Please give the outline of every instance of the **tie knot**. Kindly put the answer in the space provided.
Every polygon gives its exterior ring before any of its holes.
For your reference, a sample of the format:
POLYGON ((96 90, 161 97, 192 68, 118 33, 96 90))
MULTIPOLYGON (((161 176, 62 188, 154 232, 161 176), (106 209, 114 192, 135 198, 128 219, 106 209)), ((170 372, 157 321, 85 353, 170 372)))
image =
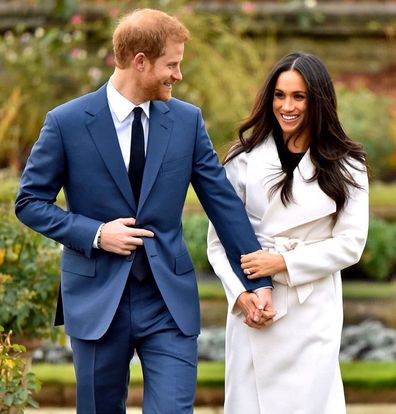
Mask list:
POLYGON ((141 115, 143 110, 141 107, 135 107, 133 110, 135 119, 141 119, 141 115))

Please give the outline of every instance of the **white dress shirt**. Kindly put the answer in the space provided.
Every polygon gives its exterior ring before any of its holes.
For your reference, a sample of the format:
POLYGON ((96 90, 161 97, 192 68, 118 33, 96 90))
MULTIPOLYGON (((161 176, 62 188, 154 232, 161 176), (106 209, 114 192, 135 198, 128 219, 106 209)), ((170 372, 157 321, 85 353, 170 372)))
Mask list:
MULTIPOLYGON (((110 78, 106 90, 108 103, 115 128, 119 145, 126 168, 128 171, 130 158, 131 136, 132 124, 134 117, 133 109, 137 106, 123 96, 114 86, 112 83, 112 78, 110 78)), ((145 149, 145 153, 147 153, 149 126, 149 118, 150 100, 137 105, 143 109, 141 117, 144 135, 145 149)), ((93 244, 93 248, 98 248, 98 237, 103 225, 102 223, 97 232, 93 244)))
MULTIPOLYGON (((134 116, 133 110, 136 106, 136 105, 123 96, 112 84, 112 80, 111 77, 107 85, 107 97, 110 110, 118 138, 119 144, 126 168, 129 168, 132 123, 134 116)), ((150 101, 147 101, 137 106, 142 107, 143 112, 141 118, 144 134, 145 148, 145 152, 147 152, 148 137, 149 129, 149 115, 150 101)))

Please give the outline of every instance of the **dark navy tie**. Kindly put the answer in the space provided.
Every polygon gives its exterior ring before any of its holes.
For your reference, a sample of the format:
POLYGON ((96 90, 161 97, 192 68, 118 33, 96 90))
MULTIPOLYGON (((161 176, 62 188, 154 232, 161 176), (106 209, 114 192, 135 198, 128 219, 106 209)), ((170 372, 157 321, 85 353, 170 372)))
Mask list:
POLYGON ((138 206, 143 176, 145 161, 145 155, 144 134, 141 120, 142 108, 136 106, 133 111, 134 113, 134 118, 132 124, 130 155, 129 172, 128 171, 129 178, 136 203, 136 206, 138 206))
MULTIPOLYGON (((138 207, 142 183, 145 161, 145 150, 143 126, 141 120, 142 108, 136 106, 133 111, 134 113, 134 118, 132 124, 130 156, 129 170, 128 171, 129 178, 136 203, 136 207, 138 207)), ((138 247, 136 251, 135 256, 131 270, 132 275, 141 282, 150 272, 151 274, 150 268, 144 248, 138 247)))

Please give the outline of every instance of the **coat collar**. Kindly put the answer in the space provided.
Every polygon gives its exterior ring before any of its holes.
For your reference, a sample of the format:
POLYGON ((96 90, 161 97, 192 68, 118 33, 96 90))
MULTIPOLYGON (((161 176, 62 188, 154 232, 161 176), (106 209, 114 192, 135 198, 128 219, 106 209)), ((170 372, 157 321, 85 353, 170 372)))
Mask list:
POLYGON ((277 173, 282 170, 274 138, 270 137, 248 155, 247 170, 247 187, 251 181, 257 188, 247 189, 247 198, 246 203, 250 214, 252 210, 256 211, 260 203, 262 206, 257 217, 261 222, 262 231, 267 235, 276 236, 290 229, 332 214, 336 211, 336 203, 322 191, 316 181, 308 182, 306 181, 313 176, 315 169, 310 157, 310 151, 308 150, 294 171, 293 186, 293 193, 294 201, 285 207, 281 201, 280 190, 276 191, 270 199, 269 191, 276 181, 277 173), (253 209, 248 207, 253 203, 253 209))

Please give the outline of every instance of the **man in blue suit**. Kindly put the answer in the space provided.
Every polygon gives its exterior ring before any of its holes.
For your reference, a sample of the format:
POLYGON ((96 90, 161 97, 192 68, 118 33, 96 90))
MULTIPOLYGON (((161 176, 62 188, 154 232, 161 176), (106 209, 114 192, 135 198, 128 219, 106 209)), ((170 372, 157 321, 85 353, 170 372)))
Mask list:
POLYGON ((227 252, 230 262, 246 289, 240 300, 249 325, 257 328, 271 320, 271 289, 260 289, 258 295, 249 292, 257 288, 271 286, 270 277, 251 282, 245 277, 240 266, 240 255, 260 249, 242 204, 227 179, 206 132, 200 109, 171 97, 172 85, 183 78, 179 67, 189 32, 178 20, 160 11, 143 9, 127 15, 120 22, 113 35, 116 68, 109 82, 97 91, 61 105, 48 113, 39 138, 33 148, 22 177, 16 204, 16 214, 22 222, 39 232, 63 244, 61 284, 56 323, 65 325, 66 333, 71 337, 77 381, 77 413, 82 414, 124 414, 129 378, 129 364, 135 350, 141 359, 144 376, 143 412, 147 414, 191 414, 193 409, 197 360, 196 340, 200 330, 199 305, 196 278, 191 259, 182 235, 181 217, 188 187, 191 182, 208 216, 213 223, 227 252), (56 197, 63 187, 66 196, 67 211, 55 205, 56 197))

